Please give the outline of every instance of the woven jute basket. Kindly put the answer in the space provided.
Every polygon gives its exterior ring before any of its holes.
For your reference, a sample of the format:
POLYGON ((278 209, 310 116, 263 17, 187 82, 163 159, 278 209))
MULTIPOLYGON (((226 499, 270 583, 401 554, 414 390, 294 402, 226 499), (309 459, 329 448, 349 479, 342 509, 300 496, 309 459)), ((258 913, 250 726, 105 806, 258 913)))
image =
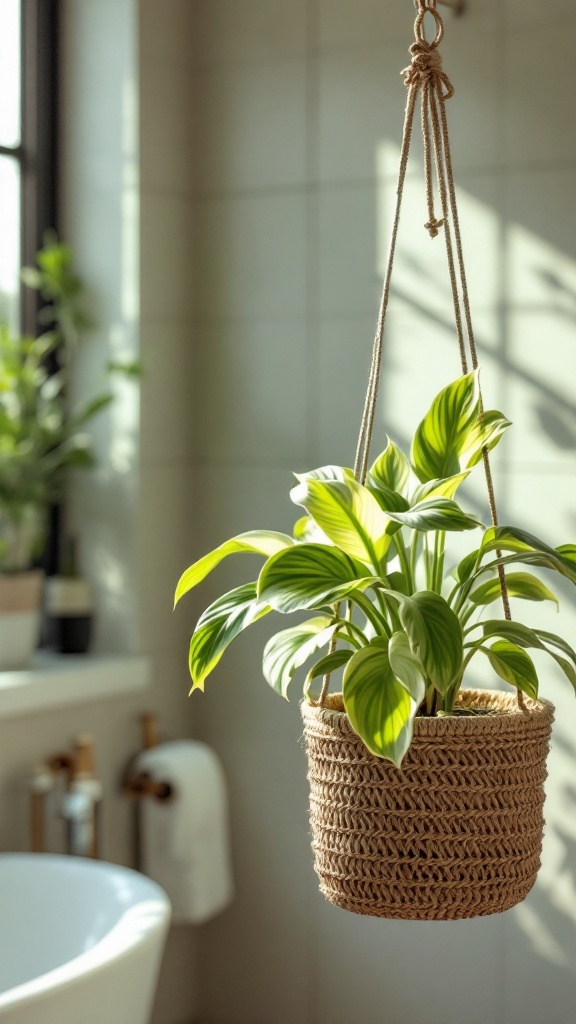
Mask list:
POLYGON ((415 718, 414 739, 400 769, 372 755, 351 728, 339 693, 328 697, 323 707, 302 703, 310 783, 310 819, 315 865, 323 895, 337 906, 356 913, 389 918, 421 920, 454 920, 503 912, 523 900, 533 886, 540 865, 546 761, 553 718, 553 706, 524 698, 522 710, 515 695, 496 691, 465 690, 460 693, 454 717, 415 718))

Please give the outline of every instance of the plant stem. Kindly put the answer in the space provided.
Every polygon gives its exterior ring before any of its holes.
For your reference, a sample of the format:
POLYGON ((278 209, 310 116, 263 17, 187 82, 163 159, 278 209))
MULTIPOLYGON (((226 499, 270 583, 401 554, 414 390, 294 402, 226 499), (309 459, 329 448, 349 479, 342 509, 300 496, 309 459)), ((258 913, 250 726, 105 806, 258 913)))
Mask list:
POLYGON ((460 594, 454 605, 454 612, 458 615, 468 597, 477 576, 482 574, 488 567, 483 567, 478 573, 478 568, 483 554, 481 548, 480 548, 472 571, 467 581, 463 584, 461 586, 460 594))
POLYGON ((367 645, 368 641, 364 633, 359 626, 349 620, 345 620, 342 624, 343 631, 349 631, 350 636, 347 635, 339 629, 336 635, 340 638, 357 646, 361 647, 367 645))
POLYGON ((389 637, 391 634, 390 628, 384 618, 379 614, 370 600, 363 594, 356 592, 352 596, 352 600, 356 603, 368 620, 374 626, 377 635, 385 635, 389 637))
POLYGON ((433 569, 432 558, 429 545, 428 533, 424 533, 424 558, 426 582, 426 589, 431 590, 433 589, 433 569))
POLYGON ((402 534, 402 530, 400 530, 394 535, 394 539, 402 570, 406 579, 408 595, 412 595, 414 591, 414 582, 411 567, 409 563, 406 548, 402 534))
POLYGON ((433 564, 433 584, 432 589, 439 594, 441 594, 442 588, 444 565, 445 539, 446 535, 444 530, 438 530, 435 534, 433 564))
POLYGON ((418 531, 414 531, 413 538, 410 548, 410 572, 412 583, 412 594, 416 588, 416 575, 418 554, 422 538, 422 534, 418 531))

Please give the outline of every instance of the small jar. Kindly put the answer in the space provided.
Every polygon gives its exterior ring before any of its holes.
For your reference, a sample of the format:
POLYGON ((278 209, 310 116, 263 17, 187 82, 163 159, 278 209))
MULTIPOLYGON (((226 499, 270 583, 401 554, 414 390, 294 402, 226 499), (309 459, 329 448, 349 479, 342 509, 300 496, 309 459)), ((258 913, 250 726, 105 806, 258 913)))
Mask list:
POLYGON ((82 654, 88 651, 91 637, 94 608, 92 590, 90 582, 81 577, 52 576, 46 579, 45 590, 46 638, 49 647, 61 654, 82 654))

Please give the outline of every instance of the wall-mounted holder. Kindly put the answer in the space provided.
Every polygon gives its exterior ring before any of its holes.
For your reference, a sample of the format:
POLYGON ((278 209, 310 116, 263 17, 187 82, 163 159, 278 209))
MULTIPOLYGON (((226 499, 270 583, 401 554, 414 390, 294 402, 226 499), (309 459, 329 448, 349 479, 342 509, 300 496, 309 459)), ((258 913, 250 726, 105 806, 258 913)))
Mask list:
MULTIPOLYGON (((437 2, 443 6, 448 7, 453 9, 455 15, 460 16, 465 12, 466 8, 466 0, 437 0, 437 2)), ((414 1, 417 3, 417 0, 414 1)))
MULTIPOLYGON (((122 786, 122 792, 126 795, 137 800, 148 797, 163 802, 167 802, 174 798, 174 787, 168 782, 155 781, 148 772, 136 770, 129 768, 122 786)), ((141 721, 142 725, 142 750, 150 749, 157 745, 157 715, 151 712, 147 712, 142 715, 141 721)))

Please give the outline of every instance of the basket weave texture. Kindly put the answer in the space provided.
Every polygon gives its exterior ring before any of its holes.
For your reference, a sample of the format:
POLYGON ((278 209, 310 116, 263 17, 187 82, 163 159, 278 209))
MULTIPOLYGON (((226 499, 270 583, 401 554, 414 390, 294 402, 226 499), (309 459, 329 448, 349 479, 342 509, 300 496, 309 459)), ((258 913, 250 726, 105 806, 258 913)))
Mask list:
POLYGON ((540 865, 546 761, 553 718, 553 706, 524 698, 524 710, 519 709, 515 694, 493 691, 463 690, 456 706, 474 714, 415 719, 413 741, 400 769, 370 753, 352 729, 343 708, 341 695, 329 695, 326 708, 302 703, 310 783, 310 819, 315 865, 323 895, 337 906, 356 913, 389 918, 421 920, 454 920, 502 912, 522 901, 533 886, 540 865))

